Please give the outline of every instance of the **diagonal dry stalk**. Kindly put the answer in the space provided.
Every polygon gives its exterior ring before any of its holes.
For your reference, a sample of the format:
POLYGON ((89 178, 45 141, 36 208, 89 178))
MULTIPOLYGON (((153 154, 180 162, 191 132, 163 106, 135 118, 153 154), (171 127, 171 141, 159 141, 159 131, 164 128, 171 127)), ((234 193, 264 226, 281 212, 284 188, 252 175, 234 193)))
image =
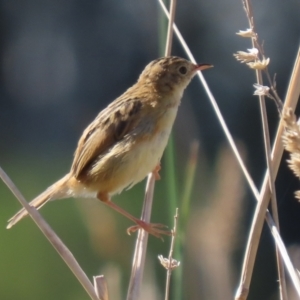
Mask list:
MULTIPOLYGON (((257 206, 257 210, 263 212, 261 223, 256 225, 258 228, 261 227, 265 218, 280 252, 293 283, 299 295, 300 295, 300 284, 298 276, 293 266, 273 220, 265 204, 270 198, 269 177, 268 171, 265 175, 261 192, 259 192, 254 183, 241 157, 218 106, 216 101, 207 84, 201 72, 198 72, 199 78, 209 98, 228 141, 248 183, 257 201, 264 205, 257 206)), ((296 64, 292 76, 291 81, 285 102, 287 106, 291 106, 294 111, 299 95, 300 84, 296 85, 297 81, 299 82, 300 65, 296 64)), ((274 177, 277 173, 283 150, 281 139, 283 128, 283 123, 280 122, 277 132, 276 138, 272 150, 272 160, 274 177)), ((192 62, 196 62, 191 52, 175 23, 174 28, 175 33, 187 55, 192 62)), ((168 12, 162 0, 158 0, 165 14, 169 18, 168 12)), ((300 61, 298 57, 296 61, 300 61)))
MULTIPOLYGON (((259 101, 261 114, 264 143, 267 166, 267 169, 269 173, 269 185, 271 197, 272 211, 273 217, 278 230, 279 232, 279 219, 278 215, 276 194, 275 183, 275 178, 272 167, 271 158, 271 149, 267 115, 265 101, 265 97, 262 93, 259 96, 259 101)), ((252 45, 252 49, 256 48, 261 49, 257 40, 258 36, 255 29, 254 19, 251 2, 250 0, 243 0, 244 9, 246 13, 249 24, 249 27, 253 33, 253 35, 251 38, 252 45)), ((280 296, 280 300, 287 300, 287 292, 286 287, 284 267, 283 262, 280 256, 278 251, 278 247, 276 247, 276 252, 278 271, 279 278, 280 296)), ((263 84, 262 74, 262 70, 258 69, 255 69, 257 83, 262 86, 263 84)), ((252 275, 252 269, 251 271, 248 265, 243 270, 247 273, 240 276, 244 277, 248 274, 252 275)), ((254 239, 251 243, 259 243, 259 239, 254 239)), ((259 52, 264 60, 263 53, 259 52)))
POLYGON ((86 291, 89 295, 91 299, 96 300, 101 300, 98 297, 92 284, 70 251, 56 234, 42 217, 38 211, 34 208, 29 205, 23 196, 11 180, 0 166, 0 177, 12 192, 24 208, 28 211, 29 215, 52 245, 70 269, 86 291))
POLYGON ((170 56, 171 54, 172 45, 173 37, 173 26, 175 17, 176 9, 176 4, 177 0, 171 0, 170 3, 170 16, 168 25, 167 38, 166 43, 165 56, 170 56))
MULTIPOLYGON (((139 299, 140 291, 144 270, 146 254, 147 251, 148 233, 141 229, 138 232, 133 259, 132 271, 127 295, 127 300, 135 300, 139 299)), ((153 173, 149 173, 147 180, 146 189, 141 219, 148 223, 150 222, 153 199, 153 196, 155 184, 155 177, 153 173)), ((167 35, 166 42, 165 56, 170 56, 171 52, 173 36, 173 25, 175 16, 176 6, 176 0, 171 0, 170 5, 170 16, 167 35)))

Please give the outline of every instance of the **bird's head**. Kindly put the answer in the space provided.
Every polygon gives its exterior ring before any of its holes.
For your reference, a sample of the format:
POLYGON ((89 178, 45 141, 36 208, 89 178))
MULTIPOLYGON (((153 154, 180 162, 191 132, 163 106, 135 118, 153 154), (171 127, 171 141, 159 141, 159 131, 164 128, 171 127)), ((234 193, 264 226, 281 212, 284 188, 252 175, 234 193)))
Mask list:
POLYGON ((212 65, 204 63, 202 64, 194 64, 187 60, 179 57, 173 56, 159 58, 153 61, 148 64, 140 76, 139 81, 140 83, 153 86, 159 93, 166 93, 181 92, 187 87, 191 80, 197 72, 197 71, 201 70, 201 71, 212 67, 212 65))

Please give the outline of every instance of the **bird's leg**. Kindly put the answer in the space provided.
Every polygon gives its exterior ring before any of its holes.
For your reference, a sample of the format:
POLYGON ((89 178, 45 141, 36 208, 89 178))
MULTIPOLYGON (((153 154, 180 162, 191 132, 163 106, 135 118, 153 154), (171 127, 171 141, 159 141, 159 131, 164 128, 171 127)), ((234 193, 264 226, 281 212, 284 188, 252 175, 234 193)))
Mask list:
POLYGON ((148 223, 141 220, 135 217, 111 201, 110 196, 106 193, 97 193, 97 198, 108 206, 120 213, 138 225, 130 227, 127 229, 127 233, 130 235, 131 232, 135 232, 139 229, 143 229, 156 237, 161 238, 161 235, 171 235, 170 231, 165 230, 161 229, 166 227, 166 226, 162 224, 148 223))
POLYGON ((152 172, 154 174, 155 180, 160 180, 161 178, 159 172, 161 169, 161 163, 159 162, 157 166, 156 166, 152 172))

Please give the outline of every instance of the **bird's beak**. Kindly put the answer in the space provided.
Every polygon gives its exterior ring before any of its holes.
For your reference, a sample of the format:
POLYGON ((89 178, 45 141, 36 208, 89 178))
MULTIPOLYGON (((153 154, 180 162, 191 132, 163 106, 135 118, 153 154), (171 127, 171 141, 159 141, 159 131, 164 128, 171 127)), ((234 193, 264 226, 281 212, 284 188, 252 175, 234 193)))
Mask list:
POLYGON ((214 67, 213 66, 213 65, 205 63, 203 63, 201 64, 195 65, 195 70, 198 71, 198 70, 202 71, 206 69, 214 67))

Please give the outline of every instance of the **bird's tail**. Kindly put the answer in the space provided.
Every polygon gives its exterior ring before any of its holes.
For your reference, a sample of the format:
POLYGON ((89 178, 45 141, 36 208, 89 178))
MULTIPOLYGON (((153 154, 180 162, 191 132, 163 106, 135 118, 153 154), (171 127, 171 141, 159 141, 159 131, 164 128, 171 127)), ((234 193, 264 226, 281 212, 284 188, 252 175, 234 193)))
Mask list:
MULTIPOLYGON (((70 176, 68 173, 66 176, 59 180, 48 188, 42 193, 30 202, 30 206, 34 207, 37 209, 39 209, 50 200, 60 199, 68 197, 69 188, 68 183, 70 176)), ((22 208, 19 212, 16 213, 13 217, 8 220, 8 224, 6 228, 9 229, 23 218, 28 215, 28 213, 26 209, 22 208)))

